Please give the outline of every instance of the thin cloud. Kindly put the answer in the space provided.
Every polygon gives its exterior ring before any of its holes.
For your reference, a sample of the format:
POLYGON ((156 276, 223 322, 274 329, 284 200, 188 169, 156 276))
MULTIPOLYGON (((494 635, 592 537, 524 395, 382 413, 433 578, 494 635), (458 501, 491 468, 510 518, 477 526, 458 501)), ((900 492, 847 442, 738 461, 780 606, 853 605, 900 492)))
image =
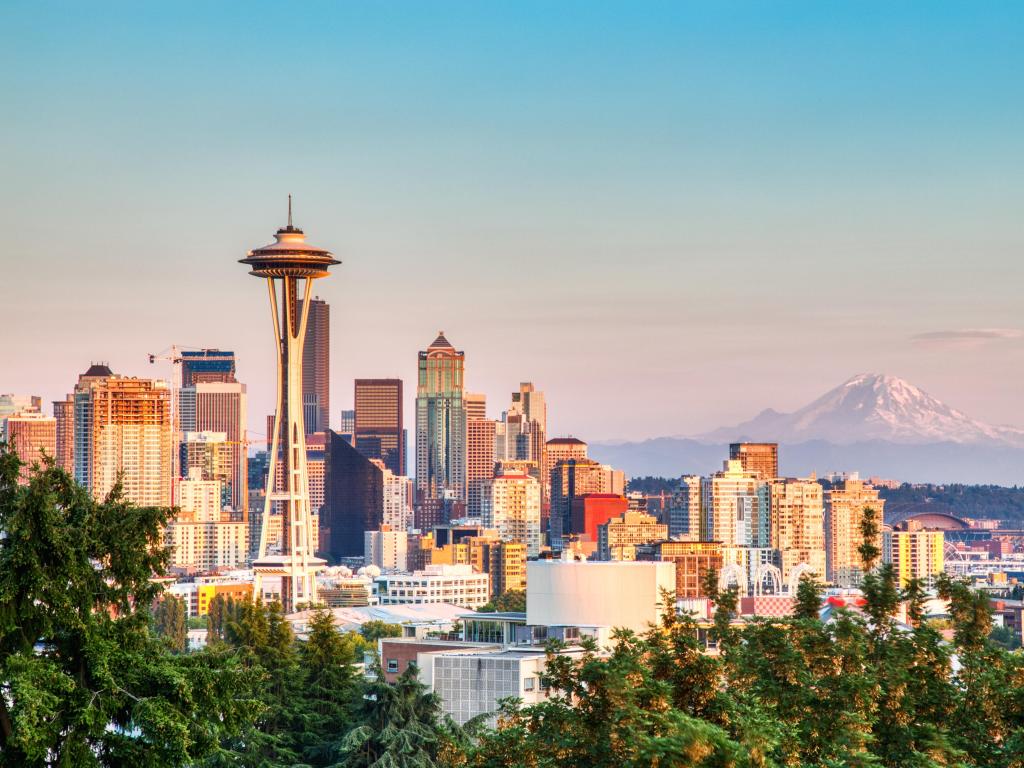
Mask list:
POLYGON ((976 345, 1006 340, 1012 340, 1024 338, 1024 330, 1009 328, 981 328, 976 329, 946 330, 922 333, 912 336, 911 340, 916 343, 938 345, 976 345))

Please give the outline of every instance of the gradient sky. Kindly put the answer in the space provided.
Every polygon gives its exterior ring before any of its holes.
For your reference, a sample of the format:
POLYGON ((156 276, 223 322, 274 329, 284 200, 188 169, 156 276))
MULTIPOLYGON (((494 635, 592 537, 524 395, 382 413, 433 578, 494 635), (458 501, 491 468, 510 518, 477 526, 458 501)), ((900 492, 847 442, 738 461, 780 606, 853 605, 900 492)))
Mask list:
POLYGON ((7 0, 0 4, 0 307, 0 391, 62 396, 92 360, 107 360, 120 374, 169 375, 145 357, 172 344, 234 348, 250 395, 251 425, 259 434, 273 395, 273 353, 266 290, 235 261, 284 223, 286 193, 296 195, 296 223, 345 262, 317 287, 332 306, 332 424, 350 403, 353 376, 399 376, 414 388, 416 355, 442 329, 467 355, 468 388, 486 393, 495 417, 522 379, 547 391, 552 432, 598 439, 690 434, 746 419, 765 407, 792 410, 860 371, 897 374, 977 418, 1024 426, 1020 389, 1024 374, 1024 4, 1019 2, 459 3, 51 2, 7 0))

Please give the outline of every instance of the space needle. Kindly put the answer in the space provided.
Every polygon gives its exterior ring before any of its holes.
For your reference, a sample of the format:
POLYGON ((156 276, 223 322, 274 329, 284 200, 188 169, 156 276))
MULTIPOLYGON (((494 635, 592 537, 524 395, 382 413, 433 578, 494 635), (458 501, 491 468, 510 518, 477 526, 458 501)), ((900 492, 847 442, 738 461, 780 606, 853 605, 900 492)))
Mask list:
POLYGON ((281 601, 286 612, 295 611, 299 605, 317 603, 316 573, 326 566, 326 560, 316 557, 309 497, 304 418, 302 404, 303 351, 313 280, 329 276, 328 268, 340 263, 330 252, 307 243, 303 231, 292 224, 291 198, 289 194, 287 226, 277 230, 274 243, 250 251, 240 262, 250 267, 250 274, 267 280, 277 352, 277 396, 263 517, 261 523, 258 557, 253 563, 255 577, 254 597, 262 596, 262 579, 266 576, 281 577, 281 601), (276 501, 282 505, 282 536, 279 552, 268 553, 268 535, 271 509, 276 501), (283 482, 277 491, 278 465, 283 482))

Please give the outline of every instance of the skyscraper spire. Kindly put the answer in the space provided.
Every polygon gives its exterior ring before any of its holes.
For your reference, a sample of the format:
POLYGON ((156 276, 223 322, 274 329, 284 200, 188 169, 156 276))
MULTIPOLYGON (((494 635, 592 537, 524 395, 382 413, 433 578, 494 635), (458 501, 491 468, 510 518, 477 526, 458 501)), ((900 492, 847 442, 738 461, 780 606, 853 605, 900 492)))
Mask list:
POLYGON ((288 212, 287 227, 290 231, 293 227, 292 218, 292 196, 289 192, 288 197, 288 212))

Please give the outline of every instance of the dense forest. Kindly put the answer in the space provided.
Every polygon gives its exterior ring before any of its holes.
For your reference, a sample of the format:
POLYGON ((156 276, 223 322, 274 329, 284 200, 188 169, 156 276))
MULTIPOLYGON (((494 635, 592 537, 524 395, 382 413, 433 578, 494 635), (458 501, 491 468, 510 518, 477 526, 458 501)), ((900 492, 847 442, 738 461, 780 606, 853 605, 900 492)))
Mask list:
MULTIPOLYGON (((202 651, 186 652, 181 607, 164 595, 158 580, 167 558, 160 534, 169 510, 133 507, 117 490, 99 503, 60 469, 47 465, 20 486, 18 458, 0 449, 0 766, 145 766, 401 768, 608 768, 848 766, 1024 768, 1024 657, 993 642, 987 597, 958 582, 942 581, 940 591, 950 602, 949 641, 923 614, 924 596, 919 583, 900 591, 891 568, 880 564, 866 576, 864 611, 837 610, 822 620, 820 587, 808 579, 801 582, 794 617, 734 623, 736 592, 711 590, 716 607, 711 637, 718 654, 706 654, 692 619, 672 613, 640 635, 620 630, 608 652, 586 644, 583 655, 571 658, 549 645, 545 686, 551 695, 538 704, 504 701, 495 717, 458 726, 444 716, 440 701, 422 685, 413 666, 393 686, 384 682, 375 664, 365 673, 357 665, 363 649, 392 628, 375 625, 362 637, 336 632, 328 612, 318 612, 305 639, 297 639, 277 604, 219 603, 208 620, 210 644, 202 651), (908 625, 893 620, 897 603, 908 601, 908 625)), ((868 513, 864 522, 863 558, 877 564, 876 523, 868 513)))
MULTIPOLYGON (((940 512, 960 517, 1024 521, 1024 487, 1009 487, 989 485, 962 485, 904 484, 896 488, 881 488, 880 495, 886 501, 885 516, 887 521, 896 521, 911 515, 926 512, 940 512)), ((680 479, 648 476, 629 479, 628 490, 650 494, 671 493, 678 488, 680 479)), ((827 490, 833 484, 822 478, 821 483, 827 490)))

